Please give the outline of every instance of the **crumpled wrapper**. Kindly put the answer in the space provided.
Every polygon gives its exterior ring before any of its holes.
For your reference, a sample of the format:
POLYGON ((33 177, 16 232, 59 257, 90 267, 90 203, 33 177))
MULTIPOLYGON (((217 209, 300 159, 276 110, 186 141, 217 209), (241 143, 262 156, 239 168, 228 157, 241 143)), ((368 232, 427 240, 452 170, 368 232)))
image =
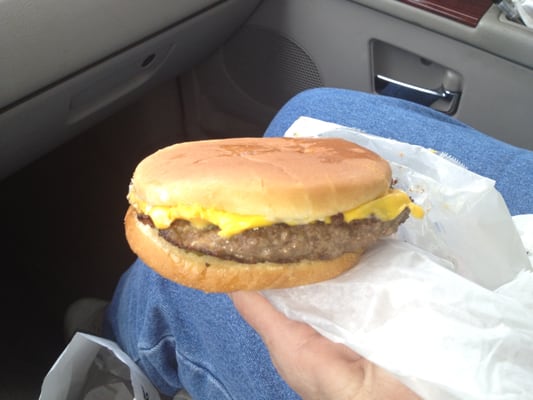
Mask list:
POLYGON ((39 400, 160 400, 159 393, 137 365, 115 342, 93 335, 77 332, 46 375, 43 381, 39 400))
POLYGON ((514 5, 515 5, 520 16, 525 25, 529 28, 533 28, 533 0, 513 0, 514 5))
POLYGON ((327 136, 342 137, 375 151, 390 162, 397 187, 407 192, 427 212, 423 219, 410 218, 392 238, 384 239, 364 254, 357 267, 332 280, 300 287, 265 291, 265 296, 288 317, 308 323, 329 339, 346 345, 361 355, 395 374, 400 380, 423 398, 432 400, 469 399, 533 399, 533 271, 526 246, 533 250, 533 215, 512 218, 493 181, 470 172, 451 157, 432 150, 366 134, 353 129, 302 117, 287 131, 286 136, 327 136))

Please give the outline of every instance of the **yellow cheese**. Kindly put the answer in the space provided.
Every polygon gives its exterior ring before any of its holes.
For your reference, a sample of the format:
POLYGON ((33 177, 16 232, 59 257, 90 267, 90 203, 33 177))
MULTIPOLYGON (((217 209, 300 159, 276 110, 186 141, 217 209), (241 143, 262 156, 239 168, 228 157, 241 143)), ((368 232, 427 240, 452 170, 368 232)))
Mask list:
POLYGON ((239 215, 214 209, 206 208, 196 205, 191 206, 185 205, 171 207, 157 206, 148 207, 146 214, 150 216, 156 228, 161 229, 168 228, 175 219, 182 219, 190 221, 195 227, 202 228, 210 224, 217 225, 220 229, 219 235, 227 237, 251 228, 270 225, 273 223, 262 216, 246 215, 239 215))
MULTIPOLYGON (((228 237, 249 229, 271 225, 281 221, 271 221, 262 216, 252 215, 240 215, 214 209, 206 208, 196 205, 180 205, 171 207, 165 206, 151 206, 137 199, 130 193, 129 200, 138 211, 146 215, 150 216, 156 228, 161 229, 168 228, 175 219, 182 219, 190 221, 195 227, 202 228, 212 224, 220 227, 219 236, 228 237)), ((387 221, 396 218, 406 207, 410 209, 412 215, 417 218, 423 217, 424 213, 421 207, 414 204, 404 192, 397 190, 392 190, 384 196, 343 213, 346 222, 350 222, 356 219, 362 219, 374 216, 380 220, 387 221)), ((314 221, 282 221, 291 225, 309 223, 314 221)), ((323 221, 329 222, 329 217, 323 221)))
POLYGON ((422 218, 424 214, 423 209, 412 202, 408 195, 406 193, 399 190, 391 190, 388 194, 375 200, 371 201, 344 213, 344 218, 347 223, 353 220, 366 218, 372 216, 372 215, 383 221, 388 221, 397 217, 406 207, 410 209, 411 215, 417 218, 422 218))

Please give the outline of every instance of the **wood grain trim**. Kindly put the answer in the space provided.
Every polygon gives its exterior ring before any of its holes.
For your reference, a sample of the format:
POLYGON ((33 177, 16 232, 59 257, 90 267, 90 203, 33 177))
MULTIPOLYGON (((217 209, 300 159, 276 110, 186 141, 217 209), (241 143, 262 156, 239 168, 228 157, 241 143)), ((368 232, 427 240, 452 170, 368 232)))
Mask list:
POLYGON ((472 27, 476 27, 483 14, 491 7, 492 1, 490 0, 398 0, 402 2, 453 20, 472 27))

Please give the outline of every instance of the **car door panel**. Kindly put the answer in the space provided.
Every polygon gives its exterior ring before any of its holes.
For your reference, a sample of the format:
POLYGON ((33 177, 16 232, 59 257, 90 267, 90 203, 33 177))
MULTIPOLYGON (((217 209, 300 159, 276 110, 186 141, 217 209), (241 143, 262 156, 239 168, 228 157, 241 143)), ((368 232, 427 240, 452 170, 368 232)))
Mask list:
MULTIPOLYGON (((256 49, 257 53, 269 52, 269 61, 255 71, 259 79, 267 76, 273 78, 265 90, 281 93, 298 74, 293 69, 302 75, 318 72, 318 79, 310 80, 308 87, 323 85, 348 88, 377 93, 375 81, 384 64, 376 57, 376 46, 394 49, 388 60, 387 70, 393 79, 415 86, 431 89, 446 88, 450 74, 454 75, 452 91, 460 91, 460 100, 452 113, 455 117, 497 138, 519 146, 533 148, 533 138, 529 124, 528 111, 533 101, 533 50, 533 32, 526 28, 500 19, 498 10, 492 6, 482 17, 475 28, 398 1, 298 0, 273 1, 265 0, 233 41, 243 34, 248 38, 268 34, 272 43, 277 42, 278 51, 269 51, 267 43, 256 49), (434 81, 436 64, 444 70, 442 81, 434 81), (416 70, 401 67, 418 59, 416 70), (295 46, 308 58, 302 62, 302 57, 292 50, 295 46)), ((231 41, 206 63, 200 66, 187 78, 193 82, 188 86, 195 90, 196 114, 203 116, 198 120, 199 125, 208 120, 210 110, 217 110, 218 119, 221 112, 263 125, 292 93, 286 93, 285 97, 272 94, 261 97, 279 98, 276 104, 266 104, 249 82, 238 77, 228 65, 245 64, 254 56, 251 47, 243 47, 241 51, 227 51, 232 45, 231 41), (218 93, 224 87, 225 101, 220 101, 218 93)))
POLYGON ((4 61, 0 64, 0 148, 0 179, 29 163, 93 124, 116 111, 162 81, 172 79, 198 62, 219 46, 242 24, 259 2, 246 0, 159 1, 69 2, 58 0, 10 2, 0 2, 0 50, 4 61))
POLYGON ((183 1, 159 1, 154 5, 152 1, 147 0, 131 2, 121 0, 112 2, 99 0, 84 2, 73 2, 65 0, 50 0, 30 1, 8 0, 2 2, 0 10, 0 49, 4 59, 0 66, 1 76, 10 78, 2 80, 0 94, 0 109, 76 72, 84 69, 148 37, 184 21, 216 5, 221 1, 213 0, 183 1))

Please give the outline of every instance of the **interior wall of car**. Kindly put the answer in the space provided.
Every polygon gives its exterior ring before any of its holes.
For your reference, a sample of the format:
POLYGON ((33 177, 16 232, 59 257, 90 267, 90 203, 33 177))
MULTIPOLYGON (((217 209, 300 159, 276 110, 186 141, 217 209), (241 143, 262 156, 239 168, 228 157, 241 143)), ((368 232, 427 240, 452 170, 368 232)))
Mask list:
POLYGON ((243 27, 208 59, 196 66, 188 76, 189 87, 194 87, 194 94, 188 98, 200 116, 200 127, 212 132, 224 126, 225 116, 232 121, 236 118, 250 122, 264 123, 292 95, 309 87, 324 86, 340 87, 376 93, 376 77, 381 74, 407 84, 425 89, 458 92, 458 107, 442 107, 441 100, 435 102, 435 108, 448 112, 456 118, 492 136, 515 145, 533 149, 533 142, 528 114, 533 100, 533 59, 533 30, 504 20, 495 6, 489 8, 475 29, 399 2, 381 1, 336 0, 325 2, 318 0, 264 0, 243 27), (217 121, 216 126, 207 126, 213 120, 217 121))

